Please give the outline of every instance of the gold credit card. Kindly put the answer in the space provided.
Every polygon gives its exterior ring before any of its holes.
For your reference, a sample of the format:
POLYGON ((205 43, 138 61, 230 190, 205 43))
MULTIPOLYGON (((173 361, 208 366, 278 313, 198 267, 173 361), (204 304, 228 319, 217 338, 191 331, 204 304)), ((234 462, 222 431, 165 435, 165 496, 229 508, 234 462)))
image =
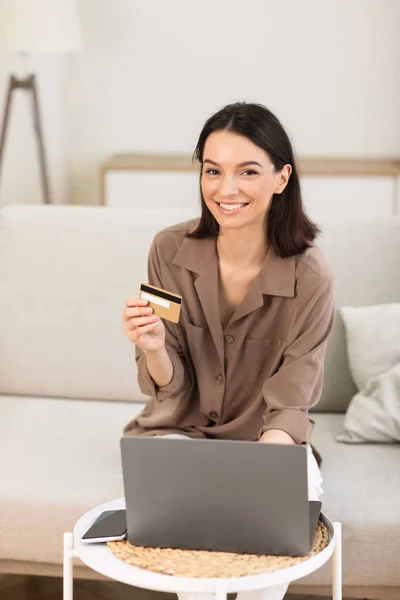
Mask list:
POLYGON ((149 284, 142 283, 140 289, 140 298, 150 301, 148 305, 153 309, 154 315, 172 322, 177 323, 179 319, 182 301, 182 297, 181 296, 156 287, 149 284))

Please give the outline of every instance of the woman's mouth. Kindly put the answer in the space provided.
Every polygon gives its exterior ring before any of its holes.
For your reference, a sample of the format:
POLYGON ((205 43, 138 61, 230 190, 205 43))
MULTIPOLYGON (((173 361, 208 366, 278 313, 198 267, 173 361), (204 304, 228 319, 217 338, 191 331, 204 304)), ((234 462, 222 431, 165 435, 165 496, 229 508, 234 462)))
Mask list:
POLYGON ((220 203, 216 202, 218 209, 221 214, 228 215, 232 215, 237 214, 243 210, 248 204, 249 203, 220 203))

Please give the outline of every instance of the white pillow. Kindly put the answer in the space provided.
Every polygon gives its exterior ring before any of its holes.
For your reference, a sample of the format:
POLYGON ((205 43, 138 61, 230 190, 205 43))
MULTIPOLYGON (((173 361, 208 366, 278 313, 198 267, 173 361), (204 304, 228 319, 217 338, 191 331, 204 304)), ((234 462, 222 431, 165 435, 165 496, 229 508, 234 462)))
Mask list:
POLYGON ((400 303, 385 304, 360 307, 353 307, 343 306, 340 310, 345 325, 348 355, 350 370, 354 381, 359 391, 363 390, 370 379, 388 370, 400 361, 400 303))
POLYGON ((352 398, 344 419, 343 432, 336 437, 339 442, 355 443, 376 442, 400 442, 400 362, 386 371, 371 379, 364 390, 359 392, 352 398))

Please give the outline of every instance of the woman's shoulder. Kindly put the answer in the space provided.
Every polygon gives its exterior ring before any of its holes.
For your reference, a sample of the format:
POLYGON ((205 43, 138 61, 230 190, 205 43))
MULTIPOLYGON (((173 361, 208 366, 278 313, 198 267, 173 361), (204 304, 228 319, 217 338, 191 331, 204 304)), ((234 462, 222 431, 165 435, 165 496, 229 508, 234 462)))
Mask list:
POLYGON ((179 237, 183 237, 188 232, 193 230, 197 225, 199 221, 199 217, 197 217, 192 219, 169 226, 163 229, 156 234, 156 237, 179 237))
POLYGON ((154 237, 152 245, 152 248, 160 252, 165 256, 165 254, 170 254, 171 251, 176 251, 184 239, 186 234, 195 229, 199 221, 199 217, 198 217, 166 227, 158 232, 154 237))
POLYGON ((321 248, 316 244, 314 243, 300 254, 296 256, 298 278, 306 278, 314 283, 315 287, 319 287, 320 285, 332 283, 334 279, 334 275, 332 269, 321 248))

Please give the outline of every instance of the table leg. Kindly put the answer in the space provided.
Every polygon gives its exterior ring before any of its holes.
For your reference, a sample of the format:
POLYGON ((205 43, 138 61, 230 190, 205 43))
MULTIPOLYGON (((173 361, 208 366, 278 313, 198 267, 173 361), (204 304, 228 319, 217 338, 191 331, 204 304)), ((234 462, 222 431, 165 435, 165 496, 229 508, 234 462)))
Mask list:
POLYGON ((333 523, 335 539, 335 546, 332 558, 332 570, 333 596, 333 600, 342 600, 342 534, 341 523, 337 522, 333 523))
POLYGON ((216 583, 216 585, 215 600, 227 600, 227 596, 226 581, 223 579, 218 579, 216 583))
POLYGON ((63 570, 63 600, 73 600, 73 562, 74 550, 73 546, 74 542, 73 534, 68 532, 69 533, 64 533, 64 547, 63 570))

